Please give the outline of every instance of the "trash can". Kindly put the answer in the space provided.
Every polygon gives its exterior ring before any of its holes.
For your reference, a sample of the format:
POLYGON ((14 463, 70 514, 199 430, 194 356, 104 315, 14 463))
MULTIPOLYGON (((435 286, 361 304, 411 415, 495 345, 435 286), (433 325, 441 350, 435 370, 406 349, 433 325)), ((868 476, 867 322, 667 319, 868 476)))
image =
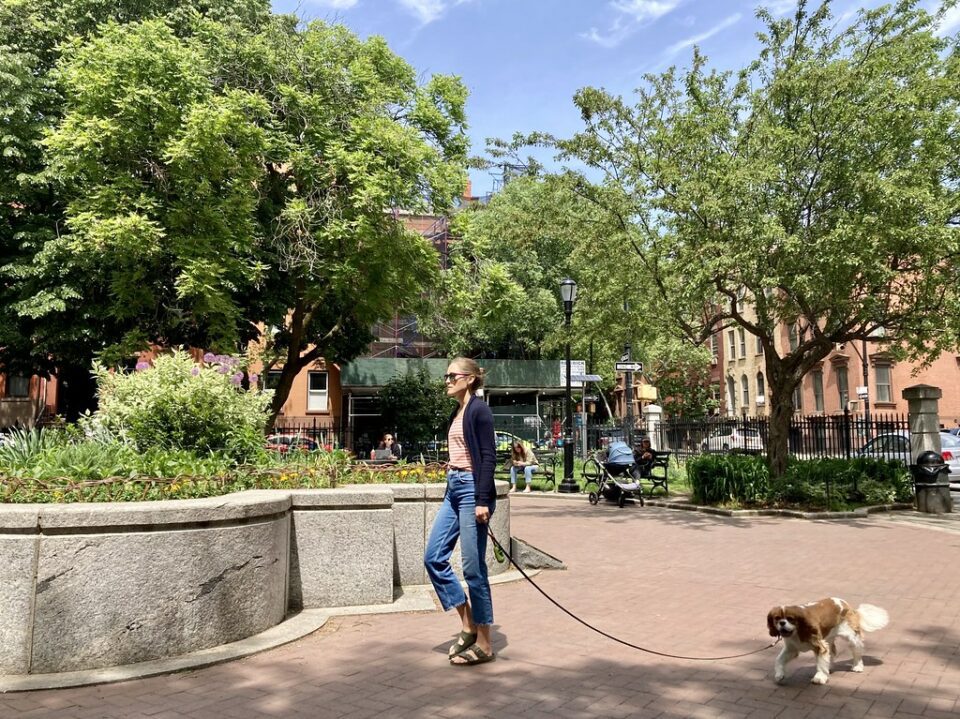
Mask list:
POLYGON ((949 469, 939 453, 932 451, 926 451, 919 454, 915 463, 909 467, 913 478, 918 511, 922 512, 939 514, 952 512, 952 501, 948 477, 949 469))

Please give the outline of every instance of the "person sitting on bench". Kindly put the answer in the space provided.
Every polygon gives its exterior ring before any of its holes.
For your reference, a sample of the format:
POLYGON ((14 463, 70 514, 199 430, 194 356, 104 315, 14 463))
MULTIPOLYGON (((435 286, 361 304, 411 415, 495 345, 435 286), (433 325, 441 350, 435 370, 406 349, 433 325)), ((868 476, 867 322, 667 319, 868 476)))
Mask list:
POLYGON ((517 475, 517 470, 522 467, 525 480, 525 493, 531 492, 531 483, 533 473, 539 469, 536 458, 532 450, 521 441, 516 440, 511 448, 510 465, 510 478, 511 486, 509 491, 514 492, 516 487, 517 475))
POLYGON ((650 439, 646 437, 641 439, 640 446, 636 453, 638 469, 641 477, 649 477, 651 473, 651 469, 657 453, 652 449, 650 439))

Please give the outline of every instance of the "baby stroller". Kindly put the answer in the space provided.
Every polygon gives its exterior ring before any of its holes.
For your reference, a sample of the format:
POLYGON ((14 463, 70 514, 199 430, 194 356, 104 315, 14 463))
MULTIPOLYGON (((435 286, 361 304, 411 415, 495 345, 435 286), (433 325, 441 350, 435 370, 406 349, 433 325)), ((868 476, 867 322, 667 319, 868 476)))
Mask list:
MULTIPOLYGON (((638 471, 633 452, 625 442, 615 441, 610 443, 606 456, 603 460, 594 459, 596 479, 598 486, 596 490, 589 493, 588 499, 592 505, 598 504, 601 495, 611 501, 616 501, 619 507, 623 507, 627 499, 639 500, 640 506, 644 506, 641 486, 638 480, 638 471)), ((585 476, 588 471, 585 466, 585 476)))

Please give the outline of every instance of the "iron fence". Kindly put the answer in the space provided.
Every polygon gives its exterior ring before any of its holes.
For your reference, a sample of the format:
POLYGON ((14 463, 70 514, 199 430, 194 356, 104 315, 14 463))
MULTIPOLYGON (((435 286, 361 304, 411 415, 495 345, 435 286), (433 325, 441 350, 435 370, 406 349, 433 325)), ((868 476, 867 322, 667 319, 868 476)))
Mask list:
MULTIPOLYGON (((792 417, 788 429, 788 450, 790 455, 800 458, 847 458, 864 455, 902 460, 909 464, 909 426, 906 415, 896 414, 872 415, 869 420, 848 411, 839 415, 792 417)), ((670 419, 657 423, 655 430, 655 445, 660 449, 673 451, 680 457, 693 456, 709 452, 729 452, 764 453, 769 442, 770 426, 769 417, 712 418, 701 420, 670 419)))
POLYGON ((340 448, 350 446, 339 418, 329 417, 297 417, 289 418, 280 416, 276 420, 271 435, 281 435, 307 438, 313 441, 319 446, 329 448, 340 448))

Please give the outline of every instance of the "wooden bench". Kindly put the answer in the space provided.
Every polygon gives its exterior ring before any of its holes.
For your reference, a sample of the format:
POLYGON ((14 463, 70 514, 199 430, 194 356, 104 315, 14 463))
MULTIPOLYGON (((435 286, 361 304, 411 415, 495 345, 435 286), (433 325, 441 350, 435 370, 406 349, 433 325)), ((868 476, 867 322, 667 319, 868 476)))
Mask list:
POLYGON ((671 451, 662 452, 654 451, 655 456, 652 462, 642 469, 640 480, 648 480, 651 484, 648 491, 648 496, 652 496, 655 489, 659 487, 663 489, 665 495, 669 495, 668 482, 668 468, 671 451))
MULTIPOLYGON (((532 488, 542 491, 554 491, 556 487, 556 470, 558 459, 563 457, 558 452, 550 450, 533 450, 538 462, 538 470, 534 473, 531 484, 532 488)), ((495 477, 509 480, 510 472, 510 452, 507 450, 497 451, 497 462, 495 472, 495 477)), ((524 479, 522 470, 518 468, 518 488, 524 479)))

